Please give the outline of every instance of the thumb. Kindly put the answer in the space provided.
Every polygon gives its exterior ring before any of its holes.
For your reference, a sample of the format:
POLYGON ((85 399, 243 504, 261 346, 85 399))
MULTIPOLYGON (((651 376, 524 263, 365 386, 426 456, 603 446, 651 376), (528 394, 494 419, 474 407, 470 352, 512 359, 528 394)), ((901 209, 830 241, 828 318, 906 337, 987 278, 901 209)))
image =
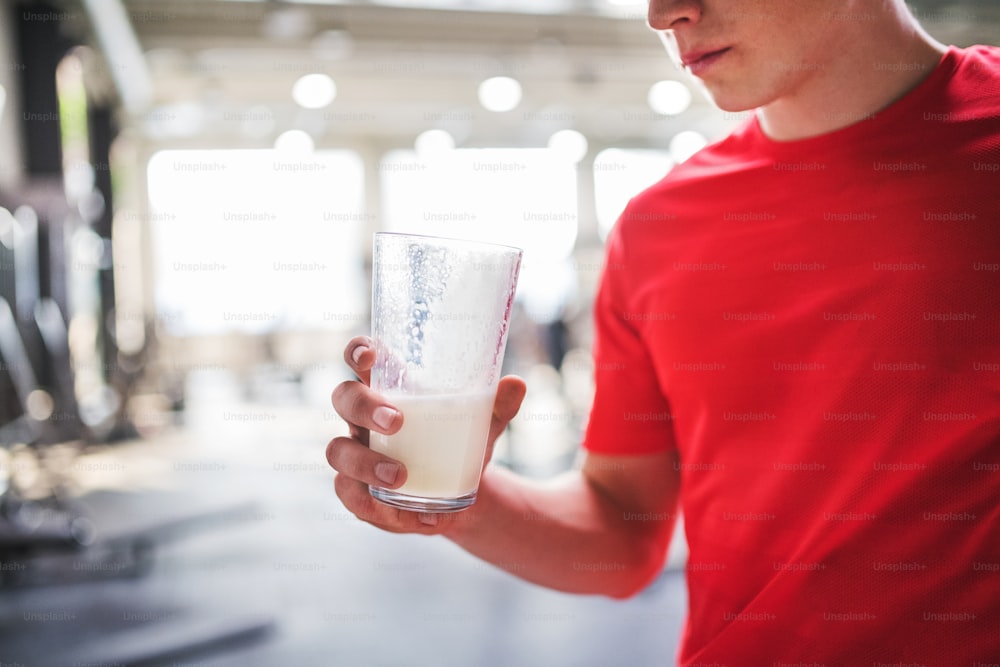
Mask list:
POLYGON ((518 412, 526 393, 526 385, 523 379, 512 375, 503 377, 499 382, 492 417, 488 442, 491 444, 495 441, 518 412))

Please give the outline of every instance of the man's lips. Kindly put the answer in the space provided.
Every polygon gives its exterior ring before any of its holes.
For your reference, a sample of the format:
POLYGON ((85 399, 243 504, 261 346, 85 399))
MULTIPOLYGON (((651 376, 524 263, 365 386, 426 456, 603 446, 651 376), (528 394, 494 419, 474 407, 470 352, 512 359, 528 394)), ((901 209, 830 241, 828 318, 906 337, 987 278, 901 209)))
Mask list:
POLYGON ((701 70, 714 63, 717 59, 730 50, 730 46, 719 49, 694 52, 689 52, 681 55, 681 61, 684 67, 692 71, 701 70))

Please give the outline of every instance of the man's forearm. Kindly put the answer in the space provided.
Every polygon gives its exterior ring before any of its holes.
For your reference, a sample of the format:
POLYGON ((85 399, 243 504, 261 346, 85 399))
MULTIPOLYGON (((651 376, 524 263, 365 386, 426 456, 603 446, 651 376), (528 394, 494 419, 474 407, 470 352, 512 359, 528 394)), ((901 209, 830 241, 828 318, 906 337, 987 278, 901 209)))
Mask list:
POLYGON ((583 475, 575 471, 543 483, 527 480, 502 469, 491 468, 484 475, 476 504, 453 522, 446 533, 447 537, 471 553, 514 575, 544 586, 568 592, 626 597, 644 588, 662 569, 673 524, 673 513, 654 517, 638 516, 613 502, 583 475))

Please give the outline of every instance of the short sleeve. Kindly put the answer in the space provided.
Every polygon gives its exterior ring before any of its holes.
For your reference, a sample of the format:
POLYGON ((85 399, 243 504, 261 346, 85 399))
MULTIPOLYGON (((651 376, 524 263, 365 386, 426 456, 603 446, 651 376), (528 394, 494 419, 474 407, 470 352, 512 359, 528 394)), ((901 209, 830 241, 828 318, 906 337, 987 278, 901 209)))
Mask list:
POLYGON ((630 266, 625 250, 620 221, 608 238, 605 261, 594 306, 594 372, 595 392, 583 443, 585 450, 600 454, 646 454, 663 452, 676 449, 668 400, 660 389, 651 356, 636 326, 636 313, 629 305, 630 284, 642 278, 635 271, 640 267, 630 266))

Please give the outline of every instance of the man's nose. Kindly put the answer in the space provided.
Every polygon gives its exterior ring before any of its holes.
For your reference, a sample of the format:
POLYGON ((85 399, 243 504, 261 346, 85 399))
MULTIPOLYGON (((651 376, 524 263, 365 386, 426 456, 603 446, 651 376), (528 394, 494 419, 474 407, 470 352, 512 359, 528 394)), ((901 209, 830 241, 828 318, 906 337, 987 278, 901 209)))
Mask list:
POLYGON ((649 0, 647 21, 649 26, 655 30, 667 30, 676 29, 682 25, 696 23, 701 17, 703 9, 701 0, 649 0))

